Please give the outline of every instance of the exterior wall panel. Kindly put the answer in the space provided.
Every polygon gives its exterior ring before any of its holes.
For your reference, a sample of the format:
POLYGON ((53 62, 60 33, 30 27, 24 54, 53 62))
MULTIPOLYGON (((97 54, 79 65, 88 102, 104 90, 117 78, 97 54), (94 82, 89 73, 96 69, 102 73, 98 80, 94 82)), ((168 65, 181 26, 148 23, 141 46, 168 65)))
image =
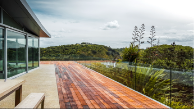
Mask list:
POLYGON ((20 30, 22 30, 22 27, 15 21, 4 11, 3 12, 3 24, 5 24, 12 27, 16 28, 20 30))

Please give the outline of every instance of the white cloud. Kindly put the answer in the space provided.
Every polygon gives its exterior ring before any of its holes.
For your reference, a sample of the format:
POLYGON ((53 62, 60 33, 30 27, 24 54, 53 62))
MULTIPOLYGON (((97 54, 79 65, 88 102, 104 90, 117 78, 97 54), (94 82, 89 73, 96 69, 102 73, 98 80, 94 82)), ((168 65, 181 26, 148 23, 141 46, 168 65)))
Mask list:
POLYGON ((79 23, 79 21, 69 21, 69 23, 79 23))
POLYGON ((62 36, 59 35, 57 35, 53 37, 57 38, 60 38, 62 36))
POLYGON ((115 21, 107 22, 103 27, 99 27, 104 30, 114 29, 118 29, 119 27, 118 21, 117 20, 113 20, 115 21))
POLYGON ((58 32, 54 32, 56 31, 52 32, 51 33, 51 37, 54 38, 60 38, 62 35, 58 32))
POLYGON ((194 33, 194 30, 186 30, 192 33, 194 33))
POLYGON ((71 33, 71 30, 66 30, 63 28, 60 30, 55 32, 60 32, 67 33, 71 33))

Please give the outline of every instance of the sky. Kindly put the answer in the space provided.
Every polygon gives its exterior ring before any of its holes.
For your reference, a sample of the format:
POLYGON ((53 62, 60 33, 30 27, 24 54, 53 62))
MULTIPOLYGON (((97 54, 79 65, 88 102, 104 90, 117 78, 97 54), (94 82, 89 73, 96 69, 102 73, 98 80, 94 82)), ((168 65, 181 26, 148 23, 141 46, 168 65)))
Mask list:
POLYGON ((136 26, 140 28, 143 23, 145 26, 145 30, 142 41, 145 42, 139 46, 144 49, 151 46, 147 41, 149 41, 151 26, 155 26, 155 36, 156 40, 153 44, 157 44, 159 38, 159 45, 166 44, 168 45, 173 43, 175 41, 176 45, 189 46, 194 47, 194 13, 193 15, 194 6, 193 8, 194 0, 26 0, 29 5, 35 14, 47 31, 51 34, 51 38, 40 38, 40 47, 46 47, 80 43, 82 42, 86 42, 108 46, 115 48, 119 48, 128 47, 133 40, 132 40, 134 28, 136 26))

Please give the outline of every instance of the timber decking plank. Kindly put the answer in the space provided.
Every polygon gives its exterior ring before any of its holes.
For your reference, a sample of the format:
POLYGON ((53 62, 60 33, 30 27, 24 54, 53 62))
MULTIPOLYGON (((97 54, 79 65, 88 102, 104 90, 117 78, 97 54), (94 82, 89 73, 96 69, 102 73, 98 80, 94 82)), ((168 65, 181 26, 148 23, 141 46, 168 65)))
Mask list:
POLYGON ((116 82, 110 79, 105 77, 98 73, 72 61, 56 61, 54 62, 42 62, 40 63, 49 64, 55 64, 56 68, 55 75, 56 73, 56 79, 57 83, 60 106, 62 108, 168 108, 164 106, 128 88, 123 86, 116 82))

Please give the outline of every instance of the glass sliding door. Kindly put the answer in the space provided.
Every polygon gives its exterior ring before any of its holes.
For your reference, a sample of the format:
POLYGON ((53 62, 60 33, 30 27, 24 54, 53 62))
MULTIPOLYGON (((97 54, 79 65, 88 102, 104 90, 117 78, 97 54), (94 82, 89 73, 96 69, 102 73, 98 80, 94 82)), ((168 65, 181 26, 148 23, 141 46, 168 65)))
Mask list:
POLYGON ((26 40, 25 35, 24 35, 14 32, 8 30, 7 33, 7 53, 8 51, 7 56, 7 76, 8 78, 12 76, 16 75, 20 73, 26 72, 26 48, 25 50, 26 44, 26 40))
POLYGON ((4 42, 3 44, 4 40, 3 33, 3 29, 0 28, 0 79, 4 79, 5 78, 4 73, 5 75, 3 68, 4 70, 4 63, 3 65, 4 55, 4 42))
POLYGON ((38 38, 34 38, 34 58, 35 56, 34 61, 34 67, 38 67, 39 65, 39 54, 38 41, 39 39, 38 38))
POLYGON ((39 66, 39 56, 38 41, 40 39, 33 37, 28 37, 28 70, 30 70, 39 66))
POLYGON ((33 45, 34 47, 33 43, 34 41, 33 37, 28 37, 28 70, 30 70, 34 68, 34 61, 33 63, 34 58, 33 51, 33 45))

